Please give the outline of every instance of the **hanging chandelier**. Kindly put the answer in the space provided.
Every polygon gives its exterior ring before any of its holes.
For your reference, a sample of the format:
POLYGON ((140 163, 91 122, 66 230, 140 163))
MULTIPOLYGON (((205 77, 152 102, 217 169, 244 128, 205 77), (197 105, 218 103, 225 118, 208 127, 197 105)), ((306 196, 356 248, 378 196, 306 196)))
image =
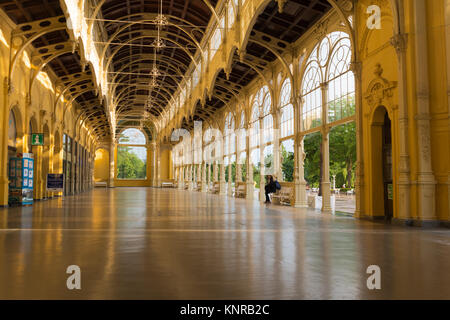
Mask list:
POLYGON ((150 74, 153 78, 157 77, 161 75, 161 73, 157 67, 156 63, 157 59, 156 50, 155 48, 154 53, 153 66, 151 71, 150 74))
POLYGON ((161 39, 160 34, 160 32, 162 27, 167 25, 169 23, 168 22, 167 18, 163 15, 162 11, 162 7, 163 5, 162 0, 161 0, 159 6, 159 12, 155 20, 155 22, 157 26, 157 37, 154 41, 153 44, 155 48, 159 51, 161 48, 165 47, 165 42, 161 39))
POLYGON ((157 82, 156 77, 153 77, 149 84, 150 87, 153 88, 158 86, 158 80, 157 82))

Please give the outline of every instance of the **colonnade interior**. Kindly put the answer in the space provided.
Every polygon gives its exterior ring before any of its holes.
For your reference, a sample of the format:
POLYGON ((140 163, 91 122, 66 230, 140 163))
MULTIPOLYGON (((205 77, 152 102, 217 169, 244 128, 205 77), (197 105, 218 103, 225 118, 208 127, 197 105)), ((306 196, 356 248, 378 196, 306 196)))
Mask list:
MULTIPOLYGON (((1 232, 9 229, 34 228, 62 230, 77 228, 118 230, 125 232, 144 231, 139 253, 148 250, 171 267, 176 263, 160 248, 150 247, 151 230, 214 231, 230 228, 240 235, 241 227, 230 227, 228 211, 243 223, 246 235, 256 229, 277 231, 317 229, 313 221, 319 218, 321 242, 333 246, 326 237, 342 224, 352 232, 377 230, 399 245, 398 250, 413 250, 429 237, 447 240, 419 252, 419 257, 402 256, 398 262, 404 269, 428 259, 431 268, 450 266, 450 259, 439 256, 447 247, 450 213, 450 0, 162 0, 58 0, 34 1, 6 0, 0 2, 0 73, 4 84, 1 92, 0 241, 7 245, 16 235, 1 232), (29 206, 13 206, 12 191, 16 187, 11 163, 21 157, 31 157, 35 164, 28 180, 34 202, 29 206), (272 204, 266 204, 265 186, 268 176, 276 177, 282 188, 272 196, 272 204), (393 231, 409 232, 417 243, 409 245, 405 239, 390 238, 393 231), (50 174, 63 174, 60 189, 48 187, 50 174), (43 143, 33 141, 42 135, 43 143), (427 228, 438 228, 434 235, 427 228), (216 212, 216 220, 207 220, 216 212)), ((191 286, 183 293, 170 289, 151 292, 150 297, 204 297, 207 291, 215 297, 321 297, 373 298, 370 292, 340 288, 329 295, 317 286, 309 293, 284 288, 285 279, 278 279, 272 295, 257 294, 237 282, 226 289, 202 288, 197 296, 191 286)), ((450 297, 450 277, 422 282, 430 297, 450 297)), ((114 283, 114 245, 96 238, 87 241, 99 241, 109 272, 90 265, 114 283)), ((406 288, 396 291, 403 281, 394 281, 384 297, 421 297, 422 292, 406 288)), ((0 297, 70 297, 67 292, 54 296, 34 291, 28 296, 16 286, 10 295, 0 288, 0 297)), ((356 239, 342 239, 350 251, 371 250, 378 239, 363 239, 356 249, 356 239)), ((195 247, 188 233, 185 238, 175 235, 166 239, 182 257, 179 240, 195 247)), ((216 244, 217 238, 205 238, 200 245, 200 253, 209 242, 226 256, 235 248, 216 244)), ((104 290, 86 292, 87 297, 117 297, 124 293, 109 294, 104 290)), ((376 250, 369 256, 389 265, 392 261, 376 250)), ((305 254, 299 246, 290 244, 288 257, 305 254)), ((12 266, 2 265, 13 274, 25 262, 13 259, 12 266)), ((228 279, 228 272, 213 266, 220 279, 228 279)), ((32 249, 28 253, 35 269, 38 259, 32 249)), ((297 241, 308 249, 307 238, 275 241, 297 241)), ((247 255, 257 244, 246 243, 247 255)), ((149 297, 138 289, 135 297, 149 297)), ((189 258, 180 260, 194 269, 189 258)), ((32 240, 46 242, 42 234, 32 240)), ((46 241, 59 241, 51 234, 46 241)))

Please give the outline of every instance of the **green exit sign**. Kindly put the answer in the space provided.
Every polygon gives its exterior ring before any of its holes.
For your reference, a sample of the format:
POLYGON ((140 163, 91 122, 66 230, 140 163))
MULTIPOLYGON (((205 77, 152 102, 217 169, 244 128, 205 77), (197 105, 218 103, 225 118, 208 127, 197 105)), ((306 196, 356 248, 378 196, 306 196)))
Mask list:
POLYGON ((36 134, 32 134, 31 139, 31 141, 33 146, 43 146, 44 144, 44 134, 42 133, 38 133, 36 134))

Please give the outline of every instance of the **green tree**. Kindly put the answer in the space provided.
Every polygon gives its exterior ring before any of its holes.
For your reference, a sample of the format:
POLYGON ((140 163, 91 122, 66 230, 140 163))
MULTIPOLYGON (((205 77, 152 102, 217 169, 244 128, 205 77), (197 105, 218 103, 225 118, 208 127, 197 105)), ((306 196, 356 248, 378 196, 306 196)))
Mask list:
POLYGON ((294 179, 293 175, 294 173, 294 153, 292 152, 288 152, 284 146, 285 145, 281 144, 282 154, 282 162, 281 167, 282 165, 283 180, 288 182, 292 182, 294 179))
POLYGON ((315 188, 319 187, 321 192, 321 180, 322 175, 321 170, 321 154, 322 136, 320 132, 316 132, 305 136, 304 141, 304 150, 306 154, 304 165, 305 175, 305 179, 310 186, 315 188))
POLYGON ((117 175, 119 179, 146 179, 146 163, 137 156, 133 151, 131 147, 118 147, 117 161, 118 163, 117 167, 118 171, 118 175, 117 175))
POLYGON ((337 176, 341 173, 345 176, 345 185, 350 188, 354 185, 353 177, 353 173, 356 167, 356 125, 354 121, 340 126, 334 127, 330 133, 330 168, 333 174, 337 176))
POLYGON ((260 182, 261 178, 260 175, 260 171, 261 163, 259 162, 255 165, 253 165, 253 181, 256 182, 256 188, 259 188, 260 186, 260 182))

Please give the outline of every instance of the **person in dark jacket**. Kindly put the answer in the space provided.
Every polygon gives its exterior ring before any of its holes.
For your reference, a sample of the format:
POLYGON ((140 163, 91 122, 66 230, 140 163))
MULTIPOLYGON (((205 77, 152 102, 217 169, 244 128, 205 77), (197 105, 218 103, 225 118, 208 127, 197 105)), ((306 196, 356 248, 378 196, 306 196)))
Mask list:
POLYGON ((268 182, 265 186, 265 193, 266 199, 265 203, 271 203, 269 196, 270 193, 275 193, 276 191, 276 184, 272 176, 270 174, 268 177, 268 182))

